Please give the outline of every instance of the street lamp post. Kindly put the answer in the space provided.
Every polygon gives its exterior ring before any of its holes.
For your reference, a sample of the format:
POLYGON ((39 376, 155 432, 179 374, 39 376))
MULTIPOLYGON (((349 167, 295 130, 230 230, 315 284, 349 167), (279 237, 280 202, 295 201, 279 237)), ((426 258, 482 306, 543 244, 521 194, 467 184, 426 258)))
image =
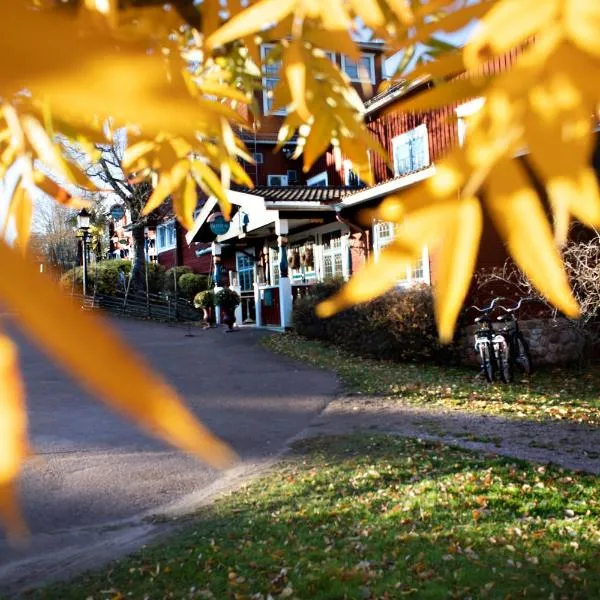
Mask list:
POLYGON ((90 238, 90 213, 84 208, 77 214, 77 225, 82 241, 82 254, 83 276, 83 296, 87 296, 87 244, 90 238))

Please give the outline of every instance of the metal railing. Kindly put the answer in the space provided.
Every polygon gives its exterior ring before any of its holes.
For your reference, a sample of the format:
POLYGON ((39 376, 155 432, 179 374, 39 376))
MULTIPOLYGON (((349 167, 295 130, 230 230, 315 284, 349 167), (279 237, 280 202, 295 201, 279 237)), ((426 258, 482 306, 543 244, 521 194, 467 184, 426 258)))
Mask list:
POLYGON ((169 321, 199 321, 201 317, 199 313, 188 300, 176 297, 156 294, 136 293, 129 292, 128 294, 107 295, 97 294, 85 296, 75 293, 71 295, 73 302, 81 306, 82 310, 99 310, 117 315, 139 318, 153 319, 169 321))

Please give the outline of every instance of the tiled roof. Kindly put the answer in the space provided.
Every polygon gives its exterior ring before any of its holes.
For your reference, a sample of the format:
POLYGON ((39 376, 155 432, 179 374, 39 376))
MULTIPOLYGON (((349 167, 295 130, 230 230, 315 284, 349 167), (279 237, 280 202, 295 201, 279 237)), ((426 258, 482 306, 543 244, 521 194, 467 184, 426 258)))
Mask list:
POLYGON ((336 186, 337 187, 287 186, 283 187, 269 186, 257 186, 253 189, 243 188, 235 188, 237 191, 249 193, 264 198, 267 202, 271 202, 275 203, 280 202, 284 203, 319 202, 325 204, 338 202, 350 191, 354 191, 356 188, 351 188, 336 186))

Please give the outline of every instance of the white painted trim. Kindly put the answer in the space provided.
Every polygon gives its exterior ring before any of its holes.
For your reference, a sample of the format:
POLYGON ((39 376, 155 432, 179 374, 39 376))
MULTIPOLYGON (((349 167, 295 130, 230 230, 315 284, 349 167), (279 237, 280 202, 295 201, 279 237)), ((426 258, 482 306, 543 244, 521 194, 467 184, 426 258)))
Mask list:
POLYGON ((408 86, 399 89, 389 94, 383 95, 380 99, 366 107, 365 114, 369 114, 389 104, 395 100, 403 96, 422 85, 431 79, 428 75, 419 78, 412 82, 408 86))
POLYGON ((187 232, 186 237, 186 242, 190 245, 193 241, 193 239, 197 234, 206 221, 208 217, 217 203, 217 199, 212 195, 206 202, 195 221, 194 226, 191 230, 187 232))
MULTIPOLYGON (((369 58, 369 78, 370 83, 374 85, 376 83, 375 62, 375 54, 368 52, 361 52, 361 58, 365 57, 369 58)), ((360 68, 359 71, 359 78, 354 78, 350 77, 346 72, 346 62, 347 58, 343 53, 341 56, 341 71, 349 77, 350 81, 357 83, 363 83, 364 81, 360 76, 360 68)))
POLYGON ((294 202, 275 202, 265 201, 265 206, 267 209, 288 210, 299 210, 306 209, 330 212, 335 210, 331 205, 325 205, 318 201, 294 202))
POLYGON ((351 195, 342 200, 337 206, 341 208, 351 206, 392 193, 424 180, 434 175, 436 171, 435 165, 432 165, 426 169, 376 185, 351 195))
POLYGON ((323 179, 325 183, 325 186, 328 186, 328 176, 327 171, 323 171, 318 174, 312 177, 307 180, 307 186, 312 187, 317 187, 316 184, 321 182, 323 179))
POLYGON ((457 122, 459 146, 463 146, 466 134, 467 126, 467 119, 479 111, 485 105, 485 98, 478 98, 462 104, 455 108, 455 112, 457 116, 457 122))
POLYGON ((458 118, 463 118, 471 116, 476 113, 484 106, 485 102, 485 98, 480 97, 464 103, 455 108, 455 112, 458 118))

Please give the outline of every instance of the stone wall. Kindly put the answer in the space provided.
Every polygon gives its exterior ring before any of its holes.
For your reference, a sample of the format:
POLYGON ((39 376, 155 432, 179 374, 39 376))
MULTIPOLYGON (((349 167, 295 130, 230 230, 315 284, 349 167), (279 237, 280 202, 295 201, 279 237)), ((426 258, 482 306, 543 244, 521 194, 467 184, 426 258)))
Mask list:
MULTIPOLYGON (((583 335, 565 319, 532 319, 519 321, 519 326, 529 346, 534 367, 538 365, 550 365, 574 362, 581 359, 583 355, 585 342, 583 335)), ((470 325, 462 330, 459 340, 460 352, 465 362, 478 365, 479 359, 474 349, 474 337, 475 325, 470 325)))

